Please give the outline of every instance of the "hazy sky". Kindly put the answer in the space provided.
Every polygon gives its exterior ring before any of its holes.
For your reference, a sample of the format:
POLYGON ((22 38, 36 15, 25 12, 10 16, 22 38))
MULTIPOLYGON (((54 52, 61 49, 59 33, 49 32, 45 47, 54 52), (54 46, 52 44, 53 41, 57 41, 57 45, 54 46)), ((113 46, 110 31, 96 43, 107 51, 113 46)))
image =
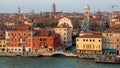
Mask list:
POLYGON ((118 11, 120 10, 120 6, 119 3, 120 5, 120 0, 0 0, 0 13, 13 13, 17 12, 17 9, 19 5, 21 9, 21 12, 30 12, 30 10, 34 9, 36 13, 39 13, 41 11, 51 11, 51 7, 52 3, 55 3, 56 5, 56 9, 57 11, 72 12, 84 12, 84 7, 85 5, 89 5, 91 9, 92 12, 97 11, 98 11, 99 8, 101 11, 112 11, 111 5, 117 5, 119 6, 114 9, 118 11))

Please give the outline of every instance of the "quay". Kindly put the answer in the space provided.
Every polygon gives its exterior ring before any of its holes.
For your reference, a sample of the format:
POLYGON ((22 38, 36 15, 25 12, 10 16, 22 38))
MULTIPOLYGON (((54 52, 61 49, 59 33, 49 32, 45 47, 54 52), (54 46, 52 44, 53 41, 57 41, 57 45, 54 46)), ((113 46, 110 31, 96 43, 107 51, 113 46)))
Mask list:
POLYGON ((29 52, 19 53, 14 53, 10 52, 12 53, 8 52, 0 52, 0 56, 2 57, 6 57, 6 56, 10 57, 15 56, 28 57, 35 57, 46 56, 50 57, 54 55, 63 55, 67 57, 77 57, 77 54, 70 52, 65 52, 62 50, 55 50, 57 51, 52 51, 38 52, 31 52, 27 53, 29 52))
POLYGON ((96 57, 95 60, 96 63, 115 63, 120 64, 120 56, 114 55, 100 55, 96 57))

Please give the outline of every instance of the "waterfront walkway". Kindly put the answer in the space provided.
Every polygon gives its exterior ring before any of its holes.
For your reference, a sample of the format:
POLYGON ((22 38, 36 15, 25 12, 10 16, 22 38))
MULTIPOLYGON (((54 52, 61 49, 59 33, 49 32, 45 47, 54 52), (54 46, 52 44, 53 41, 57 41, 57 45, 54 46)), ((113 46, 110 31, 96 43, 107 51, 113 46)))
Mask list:
POLYGON ((71 52, 60 50, 53 50, 55 51, 51 51, 37 52, 28 52, 20 53, 6 52, 0 52, 0 56, 21 56, 28 57, 32 57, 45 56, 52 56, 58 54, 63 55, 69 57, 77 57, 77 54, 71 52))
POLYGON ((41 54, 44 56, 52 56, 58 54, 64 55, 68 57, 77 57, 77 55, 75 53, 69 52, 66 51, 66 52, 62 50, 58 50, 54 51, 51 51, 43 53, 41 54))

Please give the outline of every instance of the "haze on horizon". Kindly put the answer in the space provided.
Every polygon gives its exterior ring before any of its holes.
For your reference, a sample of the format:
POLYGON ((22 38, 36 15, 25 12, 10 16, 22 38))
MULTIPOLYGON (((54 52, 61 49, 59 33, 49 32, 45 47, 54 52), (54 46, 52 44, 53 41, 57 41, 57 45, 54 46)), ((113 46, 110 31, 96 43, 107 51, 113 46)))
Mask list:
POLYGON ((92 12, 98 11, 99 8, 101 12, 102 11, 107 11, 111 12, 112 10, 111 6, 114 5, 118 5, 118 7, 115 7, 115 10, 118 11, 120 10, 119 6, 120 8, 119 2, 120 4, 120 0, 9 0, 11 1, 5 0, 0 0, 0 13, 16 13, 17 11, 18 6, 20 6, 21 10, 22 13, 26 13, 29 12, 34 9, 35 13, 38 13, 42 11, 47 12, 51 12, 52 4, 53 3, 57 4, 56 5, 56 11, 71 12, 84 12, 84 7, 87 5, 89 5, 91 9, 92 12))

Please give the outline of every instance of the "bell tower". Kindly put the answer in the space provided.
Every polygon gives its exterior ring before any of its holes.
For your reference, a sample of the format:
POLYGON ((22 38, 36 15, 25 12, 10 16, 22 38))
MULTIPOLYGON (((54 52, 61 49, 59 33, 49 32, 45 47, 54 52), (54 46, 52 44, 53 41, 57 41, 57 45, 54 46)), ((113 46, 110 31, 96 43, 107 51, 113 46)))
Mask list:
POLYGON ((86 8, 84 9, 85 11, 84 15, 86 15, 84 16, 88 18, 90 15, 90 7, 88 5, 84 7, 86 8))

